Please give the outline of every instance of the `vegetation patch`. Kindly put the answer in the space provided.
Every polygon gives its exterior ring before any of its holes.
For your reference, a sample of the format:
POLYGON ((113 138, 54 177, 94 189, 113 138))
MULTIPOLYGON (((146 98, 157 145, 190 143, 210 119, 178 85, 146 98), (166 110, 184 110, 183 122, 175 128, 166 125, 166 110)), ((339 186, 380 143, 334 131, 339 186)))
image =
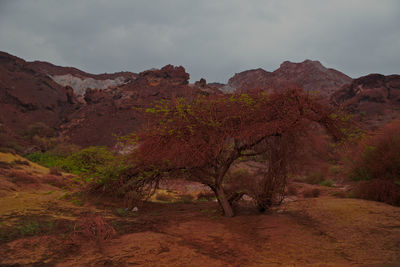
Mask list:
POLYGON ((354 192, 356 196, 361 198, 385 202, 394 205, 400 205, 400 120, 389 123, 380 130, 372 133, 364 137, 356 148, 350 154, 347 161, 350 179, 359 182, 354 192))

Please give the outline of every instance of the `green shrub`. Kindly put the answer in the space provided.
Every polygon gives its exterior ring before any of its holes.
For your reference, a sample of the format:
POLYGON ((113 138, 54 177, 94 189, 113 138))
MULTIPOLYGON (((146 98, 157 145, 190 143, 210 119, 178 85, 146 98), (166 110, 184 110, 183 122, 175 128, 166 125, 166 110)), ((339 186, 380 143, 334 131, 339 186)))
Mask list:
POLYGON ((304 181, 307 183, 312 184, 318 184, 325 180, 324 174, 323 174, 320 172, 311 172, 305 177, 304 181))
POLYGON ((332 187, 334 185, 334 181, 330 179, 329 179, 319 182, 319 185, 323 186, 332 187))
POLYGON ((130 167, 126 160, 123 156, 116 155, 110 151, 105 147, 91 147, 76 151, 76 146, 66 145, 62 147, 58 146, 59 150, 53 150, 46 152, 35 152, 27 155, 27 158, 32 161, 47 167, 55 174, 61 171, 68 172, 79 176, 81 180, 99 185, 108 184, 114 182, 126 169, 130 167))
POLYGON ((54 167, 61 167, 63 164, 64 158, 53 154, 54 153, 48 152, 44 152, 38 151, 27 155, 26 156, 30 161, 34 162, 49 168, 54 167))

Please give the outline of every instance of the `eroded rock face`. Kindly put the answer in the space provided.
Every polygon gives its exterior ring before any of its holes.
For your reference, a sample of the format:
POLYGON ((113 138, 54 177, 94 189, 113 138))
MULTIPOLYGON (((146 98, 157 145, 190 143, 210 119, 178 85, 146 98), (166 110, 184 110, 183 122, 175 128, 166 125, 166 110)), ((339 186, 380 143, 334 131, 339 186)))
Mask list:
POLYGON ((400 75, 392 75, 386 76, 379 74, 370 74, 356 79, 350 84, 344 86, 331 97, 332 102, 336 103, 341 105, 349 111, 357 115, 360 120, 364 121, 373 126, 378 126, 383 123, 396 118, 400 118, 400 75))
POLYGON ((294 63, 287 61, 283 62, 279 68, 273 72, 269 72, 262 69, 258 69, 246 71, 236 74, 229 80, 228 85, 232 90, 236 90, 240 92, 246 92, 250 90, 256 90, 260 89, 266 91, 294 86, 302 88, 307 91, 318 94, 322 96, 329 96, 344 85, 349 83, 353 80, 346 75, 336 70, 326 68, 318 61, 305 60, 304 62, 298 63, 294 63))
POLYGON ((97 89, 102 90, 110 88, 114 88, 121 85, 128 83, 136 78, 137 74, 130 72, 120 72, 109 74, 105 73, 103 74, 91 74, 72 67, 65 67, 57 66, 47 62, 37 61, 32 62, 27 62, 27 65, 34 70, 40 73, 46 74, 54 80, 55 82, 64 87, 67 86, 71 87, 74 91, 75 95, 82 99, 87 89, 97 89))
POLYGON ((123 84, 127 83, 124 77, 120 76, 114 79, 98 80, 91 78, 84 78, 76 77, 70 74, 66 74, 64 75, 58 75, 50 76, 55 82, 65 87, 66 86, 73 88, 75 94, 79 96, 83 96, 86 92, 87 89, 97 89, 102 90, 119 86, 123 84))
POLYGON ((37 122, 42 122, 51 127, 58 127, 62 121, 73 109, 75 97, 72 92, 56 83, 45 74, 41 73, 30 67, 30 64, 21 59, 0 51, 0 112, 2 115, 3 124, 15 132, 20 132, 28 126, 37 122))
POLYGON ((160 69, 155 69, 142 72, 135 79, 128 83, 115 88, 102 90, 87 90, 84 96, 86 104, 69 116, 70 122, 63 125, 63 134, 69 136, 74 143, 85 146, 90 145, 112 145, 116 143, 115 135, 125 135, 139 129, 145 120, 144 113, 145 108, 151 106, 157 101, 182 97, 187 98, 192 98, 197 96, 202 91, 194 86, 189 86, 189 75, 183 67, 177 67, 168 65, 160 69))
POLYGON ((60 67, 44 62, 29 62, 0 51, 0 124, 6 136, 20 136, 28 126, 40 121, 55 129, 62 135, 70 137, 71 142, 82 146, 97 145, 114 145, 116 141, 115 135, 125 135, 139 129, 146 120, 144 110, 158 101, 180 98, 192 99, 200 94, 204 95, 219 94, 222 87, 243 92, 254 89, 273 90, 293 85, 301 87, 311 92, 319 89, 321 94, 328 96, 341 86, 340 90, 333 94, 331 98, 332 102, 342 105, 355 114, 363 114, 372 120, 384 122, 400 114, 400 75, 387 76, 372 74, 352 81, 349 77, 337 71, 323 67, 318 61, 307 61, 300 63, 284 62, 278 70, 270 72, 260 69, 246 71, 233 76, 226 85, 216 83, 208 84, 204 78, 194 84, 189 84, 189 75, 183 67, 168 65, 160 69, 153 69, 136 74, 128 72, 94 75, 70 67, 60 67), (55 83, 54 77, 65 77, 64 82, 55 83), (78 96, 76 87, 80 90, 78 96))
POLYGON ((109 74, 93 75, 74 68, 57 66, 44 62, 27 62, 21 59, 5 53, 0 53, 0 113, 2 127, 21 133, 29 126, 37 122, 41 122, 52 128, 56 129, 61 135, 68 136, 73 143, 83 146, 96 145, 113 145, 116 141, 115 135, 125 135, 140 128, 144 121, 145 108, 151 106, 157 101, 164 99, 185 98, 192 98, 200 94, 210 94, 218 91, 213 89, 204 82, 201 86, 189 85, 189 75, 184 68, 168 65, 160 69, 147 70, 139 74, 124 72, 109 74))

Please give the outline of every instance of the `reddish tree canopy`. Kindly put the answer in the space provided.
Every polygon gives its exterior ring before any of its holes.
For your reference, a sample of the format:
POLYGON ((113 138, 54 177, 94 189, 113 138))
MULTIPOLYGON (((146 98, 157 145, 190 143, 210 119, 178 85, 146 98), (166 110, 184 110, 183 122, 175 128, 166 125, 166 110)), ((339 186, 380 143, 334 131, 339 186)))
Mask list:
POLYGON ((269 94, 263 93, 224 95, 218 95, 207 97, 200 97, 190 103, 181 98, 171 102, 161 102, 153 108, 146 110, 152 115, 153 120, 145 130, 138 134, 139 146, 134 155, 138 165, 145 166, 156 166, 161 169, 183 169, 191 178, 209 186, 215 193, 220 204, 226 216, 233 216, 233 211, 223 185, 223 180, 231 165, 239 158, 263 154, 272 149, 271 143, 275 144, 280 137, 295 136, 303 131, 311 121, 316 122, 326 127, 333 136, 339 137, 341 132, 337 125, 337 121, 328 107, 320 104, 312 97, 304 93, 299 88, 278 93, 269 94))

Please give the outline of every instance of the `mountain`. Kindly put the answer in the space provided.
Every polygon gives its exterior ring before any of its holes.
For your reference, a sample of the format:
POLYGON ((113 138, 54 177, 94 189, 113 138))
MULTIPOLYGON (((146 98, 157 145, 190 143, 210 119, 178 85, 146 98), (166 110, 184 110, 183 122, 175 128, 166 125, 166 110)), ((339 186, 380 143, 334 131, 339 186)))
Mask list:
POLYGON ((39 125, 46 126, 60 136, 69 138, 71 142, 82 146, 99 145, 113 146, 116 142, 115 135, 125 135, 139 129, 146 122, 145 109, 158 101, 180 98, 192 99, 200 94, 205 95, 222 93, 219 89, 227 91, 247 92, 255 89, 274 90, 290 86, 298 86, 308 91, 329 98, 332 103, 343 107, 368 125, 378 126, 384 122, 400 116, 400 75, 389 75, 372 74, 354 80, 339 71, 326 68, 319 62, 307 60, 301 63, 283 62, 278 70, 271 72, 260 69, 249 70, 234 75, 226 85, 218 83, 207 83, 205 79, 201 79, 193 84, 189 84, 189 75, 183 67, 168 65, 160 69, 147 70, 138 74, 130 72, 120 72, 109 74, 91 74, 72 67, 62 67, 39 61, 30 62, 0 51, 0 146, 12 142, 28 147, 33 144, 27 137, 27 132, 39 125))
POLYGON ((30 125, 39 121, 53 128, 57 128, 61 123, 73 110, 77 102, 71 88, 65 88, 54 81, 47 75, 36 70, 30 66, 30 64, 21 59, 0 51, 0 123, 16 135, 23 135, 23 131, 30 125))
POLYGON ((46 74, 54 81, 62 86, 70 86, 73 90, 76 95, 80 97, 83 96, 88 88, 95 89, 104 89, 116 87, 127 83, 136 78, 137 74, 130 72, 120 72, 109 74, 106 73, 102 74, 93 74, 87 73, 78 69, 70 67, 65 67, 57 66, 47 62, 37 61, 32 62, 28 62, 28 66, 40 73, 46 74))
POLYGON ((331 96, 331 101, 344 107, 347 111, 357 115, 357 118, 370 126, 379 126, 384 123, 393 119, 400 118, 400 75, 391 75, 387 76, 379 74, 370 74, 354 80, 349 84, 344 86, 331 96))
POLYGON ((63 135, 69 136, 74 143, 85 146, 90 145, 111 145, 115 143, 115 137, 112 135, 125 135, 140 128, 145 120, 144 110, 157 101, 166 100, 182 97, 187 99, 203 93, 197 86, 189 86, 189 75, 183 67, 175 67, 170 64, 160 69, 156 69, 145 71, 137 75, 136 79, 117 88, 105 90, 88 90, 84 96, 84 99, 86 104, 69 116, 70 121, 62 126, 62 131, 63 135))
POLYGON ((250 90, 260 89, 265 90, 272 90, 278 88, 284 88, 290 86, 296 86, 302 88, 307 91, 325 96, 329 96, 344 85, 352 82, 352 78, 336 70, 332 69, 326 68, 318 61, 306 60, 300 63, 294 63, 287 61, 283 62, 278 69, 272 72, 269 72, 259 68, 259 69, 250 70, 235 74, 228 82, 224 89, 230 91, 246 92, 250 90))
POLYGON ((74 143, 82 146, 97 145, 106 145, 110 146, 116 143, 115 135, 125 135, 140 128, 145 119, 143 113, 145 108, 162 99, 191 98, 199 94, 212 94, 220 92, 213 85, 209 85, 203 80, 196 84, 189 84, 189 75, 183 67, 176 67, 168 65, 160 69, 147 70, 138 74, 127 72, 121 72, 110 74, 90 74, 72 67, 61 67, 45 62, 36 61, 28 62, 4 52, 0 52, 0 143, 14 141, 28 145, 30 141, 26 139, 27 131, 39 123, 54 130, 60 135, 68 138, 74 143))

